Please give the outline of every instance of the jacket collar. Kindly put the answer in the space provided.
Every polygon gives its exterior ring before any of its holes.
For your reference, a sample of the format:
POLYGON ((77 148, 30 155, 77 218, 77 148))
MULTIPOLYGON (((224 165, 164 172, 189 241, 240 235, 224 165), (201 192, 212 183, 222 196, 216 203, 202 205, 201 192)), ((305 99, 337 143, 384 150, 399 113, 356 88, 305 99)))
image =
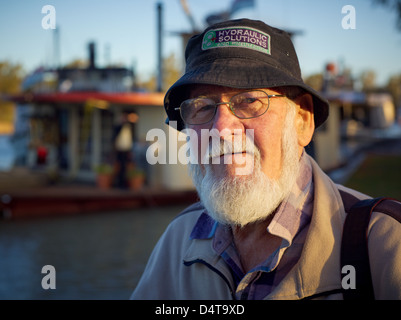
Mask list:
POLYGON ((301 256, 297 264, 287 275, 275 290, 266 298, 271 299, 301 299, 316 294, 341 288, 340 252, 341 248, 342 228, 345 218, 345 212, 341 197, 336 186, 328 176, 324 173, 313 159, 311 159, 314 180, 315 192, 313 213, 301 256))

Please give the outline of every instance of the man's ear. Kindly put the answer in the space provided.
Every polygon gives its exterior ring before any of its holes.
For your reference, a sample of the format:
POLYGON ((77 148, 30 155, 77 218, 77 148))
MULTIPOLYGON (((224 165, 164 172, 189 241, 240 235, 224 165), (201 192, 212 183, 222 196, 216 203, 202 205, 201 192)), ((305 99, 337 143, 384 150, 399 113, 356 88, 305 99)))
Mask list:
POLYGON ((310 142, 312 138, 315 128, 314 119, 313 100, 311 94, 304 94, 296 98, 295 102, 297 105, 297 114, 295 119, 295 123, 296 129, 298 136, 298 141, 299 145, 303 147, 307 146, 310 142))

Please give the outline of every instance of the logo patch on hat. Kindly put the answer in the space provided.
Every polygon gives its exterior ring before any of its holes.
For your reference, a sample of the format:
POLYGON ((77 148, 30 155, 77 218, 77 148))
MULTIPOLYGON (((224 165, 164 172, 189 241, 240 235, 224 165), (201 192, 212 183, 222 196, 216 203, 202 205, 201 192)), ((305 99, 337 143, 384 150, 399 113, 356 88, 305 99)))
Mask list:
POLYGON ((245 27, 231 27, 229 28, 225 28, 209 30, 204 36, 202 44, 202 50, 214 49, 217 48, 226 47, 245 48, 258 51, 267 54, 271 55, 270 42, 270 35, 253 28, 245 27))

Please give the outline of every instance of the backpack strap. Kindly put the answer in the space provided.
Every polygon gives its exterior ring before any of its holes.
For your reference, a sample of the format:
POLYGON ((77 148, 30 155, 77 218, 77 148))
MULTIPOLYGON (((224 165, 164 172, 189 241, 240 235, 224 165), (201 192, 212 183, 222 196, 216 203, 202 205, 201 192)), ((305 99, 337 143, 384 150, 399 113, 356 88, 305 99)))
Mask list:
POLYGON ((355 268, 356 276, 356 289, 343 290, 344 299, 357 299, 374 300, 374 295, 369 261, 368 242, 368 228, 370 219, 373 211, 378 211, 388 215, 401 222, 401 204, 395 201, 387 201, 395 199, 381 197, 379 198, 360 200, 354 196, 339 189, 347 214, 343 229, 343 234, 341 248, 341 270, 346 265, 350 265, 355 268))

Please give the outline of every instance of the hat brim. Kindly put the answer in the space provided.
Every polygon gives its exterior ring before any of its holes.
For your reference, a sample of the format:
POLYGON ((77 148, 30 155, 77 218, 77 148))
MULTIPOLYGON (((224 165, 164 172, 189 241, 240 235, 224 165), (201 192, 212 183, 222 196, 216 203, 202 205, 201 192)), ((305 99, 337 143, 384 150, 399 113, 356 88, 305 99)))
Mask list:
POLYGON ((165 122, 173 121, 177 121, 177 130, 182 130, 184 126, 178 110, 175 110, 183 100, 187 99, 189 95, 189 86, 204 84, 228 87, 240 89, 253 89, 272 88, 290 86, 296 86, 301 88, 312 95, 314 106, 314 119, 316 128, 320 126, 327 118, 329 113, 329 103, 320 93, 307 85, 301 80, 296 79, 292 76, 273 66, 268 64, 255 63, 253 60, 249 60, 244 63, 244 59, 234 58, 230 59, 218 59, 199 66, 186 73, 176 82, 171 87, 165 95, 164 104, 168 118, 165 122))

